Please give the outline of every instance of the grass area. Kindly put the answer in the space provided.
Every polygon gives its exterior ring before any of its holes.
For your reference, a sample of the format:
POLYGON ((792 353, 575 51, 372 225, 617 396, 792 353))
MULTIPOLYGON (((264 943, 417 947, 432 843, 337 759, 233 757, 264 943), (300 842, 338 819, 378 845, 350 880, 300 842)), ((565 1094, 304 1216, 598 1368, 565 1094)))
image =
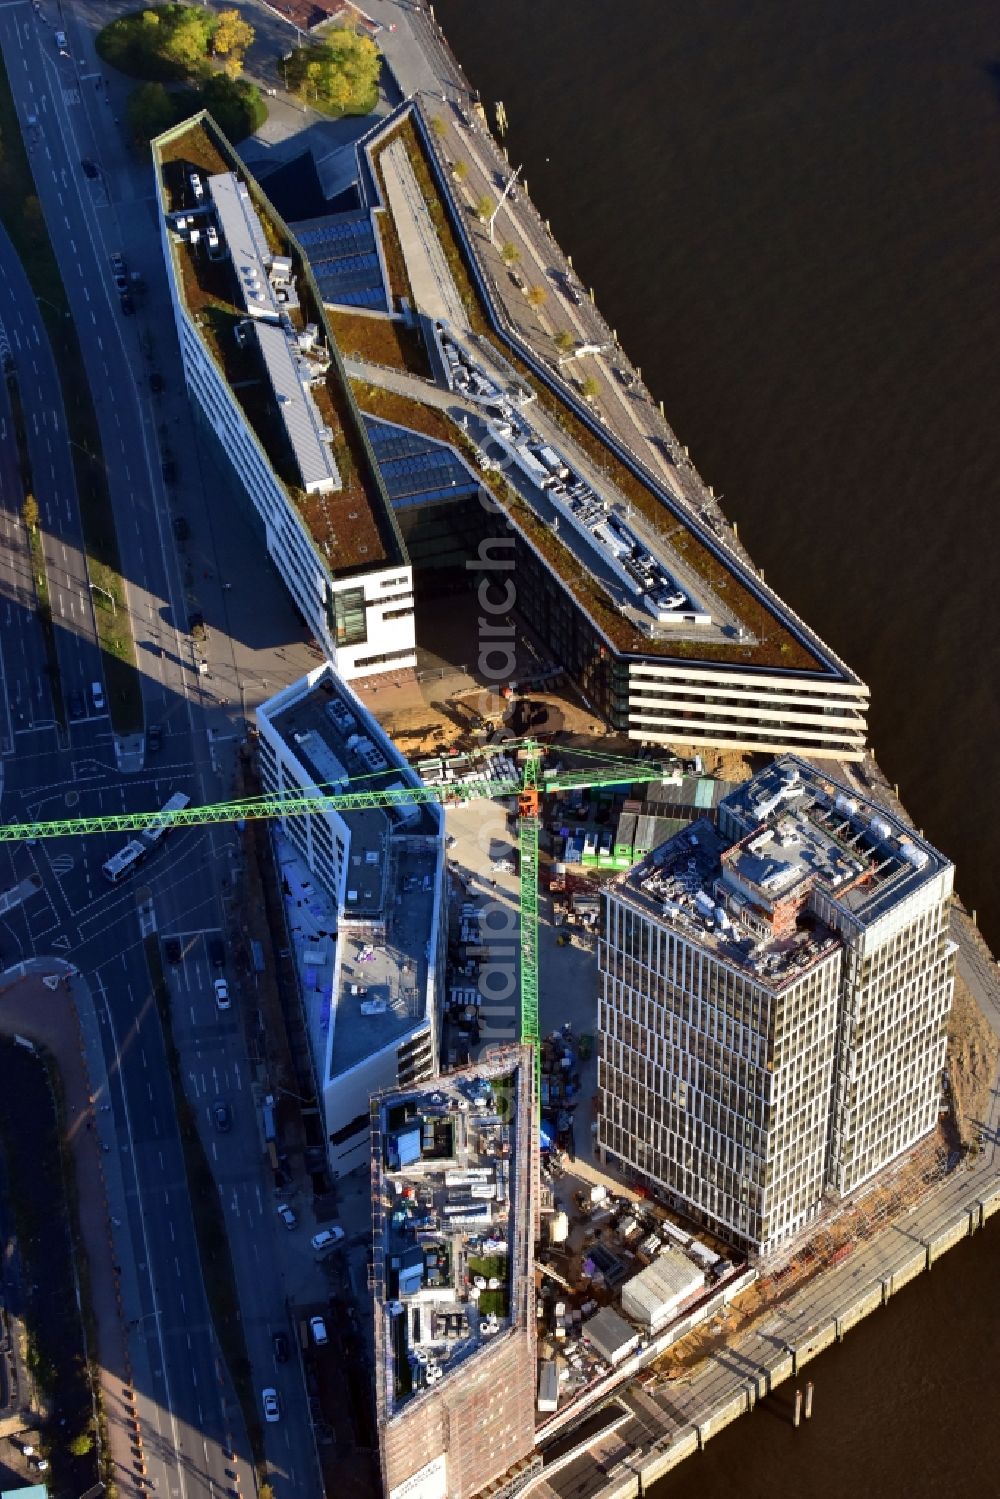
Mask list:
POLYGON ((27 536, 32 575, 36 594, 36 615, 42 632, 46 658, 46 674, 49 679, 54 711, 57 721, 65 728, 66 716, 62 693, 61 672, 55 636, 42 538, 39 524, 37 503, 33 494, 33 479, 22 403, 16 374, 11 370, 6 380, 14 427, 22 489, 25 499, 22 516, 27 536))
POLYGON ((219 1193, 181 1077, 179 1053, 174 1042, 170 1001, 157 937, 144 938, 144 948, 162 1028, 184 1158, 189 1194, 206 1292, 216 1334, 241 1406, 254 1459, 259 1469, 264 1463, 263 1436, 240 1311, 235 1275, 219 1193))
POLYGON ((115 597, 115 610, 97 611, 98 640, 104 654, 104 672, 113 727, 122 734, 142 729, 142 703, 116 532, 98 426, 83 358, 65 291, 41 209, 2 59, 0 61, 0 214, 38 299, 59 373, 73 459, 90 580, 115 597))
POLYGON ((368 361, 430 379, 432 371, 424 341, 419 329, 395 318, 360 314, 327 306, 327 319, 342 355, 346 359, 368 361))
MULTIPOLYGON (((403 142, 473 331, 486 335, 515 372, 534 391, 545 410, 693 571, 718 593, 757 640, 745 643, 654 638, 639 633, 586 571, 571 561, 571 554, 553 539, 547 528, 527 523, 530 512, 523 503, 517 504, 517 518, 611 641, 622 651, 673 658, 719 660, 754 666, 816 671, 820 661, 693 532, 675 518, 646 484, 629 469, 559 396, 538 380, 488 321, 461 245, 415 126, 408 116, 379 147, 378 155, 396 138, 403 142)), ((376 172, 384 192, 384 184, 376 155, 376 172)))
POLYGON ((54 1493, 83 1493, 103 1477, 94 1427, 97 1383, 88 1358, 88 1347, 96 1347, 95 1328, 89 1301, 89 1281, 75 1207, 72 1168, 64 1142, 57 1074, 42 1056, 5 1039, 0 1044, 0 1144, 3 1154, 5 1203, 12 1217, 20 1259, 20 1276, 29 1370, 50 1405, 51 1415, 42 1428, 42 1445, 52 1467, 47 1477, 54 1493))

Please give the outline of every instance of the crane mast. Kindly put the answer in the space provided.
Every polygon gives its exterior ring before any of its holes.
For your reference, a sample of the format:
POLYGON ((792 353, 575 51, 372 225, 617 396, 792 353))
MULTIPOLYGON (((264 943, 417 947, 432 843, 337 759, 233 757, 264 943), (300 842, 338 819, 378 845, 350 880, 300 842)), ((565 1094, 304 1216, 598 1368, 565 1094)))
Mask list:
MULTIPOLYGON (((509 744, 497 747, 504 752, 520 749, 521 778, 486 773, 478 780, 443 784, 364 788, 307 796, 268 795, 181 809, 170 814, 169 827, 199 826, 259 819, 279 819, 325 812, 379 809, 403 805, 444 805, 517 796, 520 872, 520 1039, 533 1047, 536 1109, 540 1107, 540 1083, 538 930, 539 817, 541 796, 552 792, 662 780, 665 768, 658 763, 593 756, 598 762, 593 769, 542 771, 542 746, 530 740, 519 745, 509 744)), ((96 834, 139 832, 163 823, 163 810, 147 812, 133 812, 0 825, 0 843, 96 834)))

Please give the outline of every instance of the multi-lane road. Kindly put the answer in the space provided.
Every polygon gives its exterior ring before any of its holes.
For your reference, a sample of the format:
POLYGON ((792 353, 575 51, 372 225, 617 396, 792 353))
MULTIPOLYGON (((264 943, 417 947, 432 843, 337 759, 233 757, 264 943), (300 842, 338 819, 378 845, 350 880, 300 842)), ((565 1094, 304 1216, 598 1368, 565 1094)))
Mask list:
MULTIPOLYGON (((98 75, 91 36, 77 15, 66 16, 67 54, 55 49, 52 24, 26 4, 0 8, 0 42, 44 213, 76 325, 100 428, 139 665, 146 722, 164 726, 163 748, 153 757, 115 736, 108 713, 94 710, 89 684, 101 680, 70 450, 53 356, 20 267, 0 240, 0 320, 24 404, 64 691, 81 693, 88 713, 59 730, 49 695, 20 506, 12 415, 0 392, 0 671, 0 782, 3 819, 158 808, 174 789, 206 802, 228 796, 245 714, 264 696, 312 665, 291 608, 240 508, 197 443, 183 391, 147 165, 132 158, 98 75), (125 316, 111 278, 110 253, 120 251, 149 287, 134 316, 125 316), (207 618, 210 637, 198 648, 187 633, 188 616, 195 608, 207 618), (179 545, 172 523, 182 513, 191 537, 179 545), (178 474, 167 487, 161 467, 168 454, 178 474), (250 583, 245 598, 227 585, 236 577, 250 583), (165 389, 154 396, 148 379, 155 369, 165 389), (83 159, 99 165, 97 179, 84 175, 83 159)), ((255 1394, 273 1383, 283 1395, 284 1419, 264 1429, 270 1481, 280 1499, 319 1492, 314 1445, 298 1363, 275 1366, 271 1334, 289 1328, 284 1276, 290 1252, 296 1288, 318 1274, 308 1253, 308 1220, 294 1236, 280 1227, 264 1161, 243 1030, 247 996, 228 966, 234 1007, 223 1015, 215 1006, 205 940, 222 932, 235 875, 233 831, 219 828, 177 832, 144 866, 139 881, 112 889, 100 872, 116 841, 100 838, 0 848, 0 892, 37 872, 41 888, 0 916, 0 968, 45 952, 68 956, 87 978, 97 1002, 116 1145, 115 1253, 136 1286, 129 1336, 150 1476, 161 1493, 184 1499, 253 1489, 247 1435, 214 1333, 202 1278, 165 1049, 145 955, 143 929, 181 939, 182 961, 166 967, 182 1076, 198 1120, 226 1216, 255 1394), (231 1109, 231 1130, 215 1130, 210 1104, 223 1096, 231 1109), (148 889, 152 915, 140 922, 137 898, 148 889)))

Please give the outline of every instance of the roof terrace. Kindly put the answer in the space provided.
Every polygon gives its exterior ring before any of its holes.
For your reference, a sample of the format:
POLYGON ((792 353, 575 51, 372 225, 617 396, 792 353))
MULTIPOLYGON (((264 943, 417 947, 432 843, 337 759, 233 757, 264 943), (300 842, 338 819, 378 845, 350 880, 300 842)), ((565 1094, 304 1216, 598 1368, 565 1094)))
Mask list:
POLYGON ((477 1074, 465 1073, 438 1079, 426 1090, 390 1093, 373 1107, 373 1206, 375 1226, 376 1317, 384 1319, 381 1342, 385 1352, 382 1394, 390 1416, 411 1398, 441 1381, 514 1324, 525 1304, 518 1290, 525 1273, 520 1250, 529 1202, 530 1140, 519 1136, 529 1117, 522 1105, 530 1094, 530 1067, 508 1061, 485 1065, 477 1074))

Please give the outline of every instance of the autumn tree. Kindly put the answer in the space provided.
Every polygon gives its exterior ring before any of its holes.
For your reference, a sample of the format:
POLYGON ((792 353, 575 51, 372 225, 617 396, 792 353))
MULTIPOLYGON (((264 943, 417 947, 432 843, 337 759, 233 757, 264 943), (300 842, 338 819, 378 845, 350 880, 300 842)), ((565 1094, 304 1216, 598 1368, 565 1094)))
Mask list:
POLYGON ((527 293, 527 299, 530 305, 536 309, 542 307, 547 299, 547 291, 545 287, 539 284, 530 286, 527 293))
POLYGON ((213 54, 223 59, 223 70, 230 79, 236 79, 242 71, 245 54, 255 38, 254 28, 242 18, 236 9, 220 12, 212 43, 213 54))
POLYGON ((556 333, 555 342, 558 348, 563 352, 568 352, 574 348, 576 340, 573 334, 569 330, 563 329, 556 333))
POLYGON ((493 198, 488 194, 483 194, 477 200, 475 206, 475 210, 481 222, 486 222, 491 216, 496 206, 493 198))
POLYGON ((520 259, 520 252, 517 245, 510 241, 506 241, 501 248, 501 257, 506 265, 512 266, 518 263, 520 259))
POLYGON ((583 396, 587 401, 591 401, 595 400, 600 390, 599 382, 592 376, 587 376, 583 381, 580 388, 583 396))
POLYGON ((30 492, 26 495, 21 512, 23 523, 29 531, 34 531, 38 527, 40 516, 38 502, 30 492))

